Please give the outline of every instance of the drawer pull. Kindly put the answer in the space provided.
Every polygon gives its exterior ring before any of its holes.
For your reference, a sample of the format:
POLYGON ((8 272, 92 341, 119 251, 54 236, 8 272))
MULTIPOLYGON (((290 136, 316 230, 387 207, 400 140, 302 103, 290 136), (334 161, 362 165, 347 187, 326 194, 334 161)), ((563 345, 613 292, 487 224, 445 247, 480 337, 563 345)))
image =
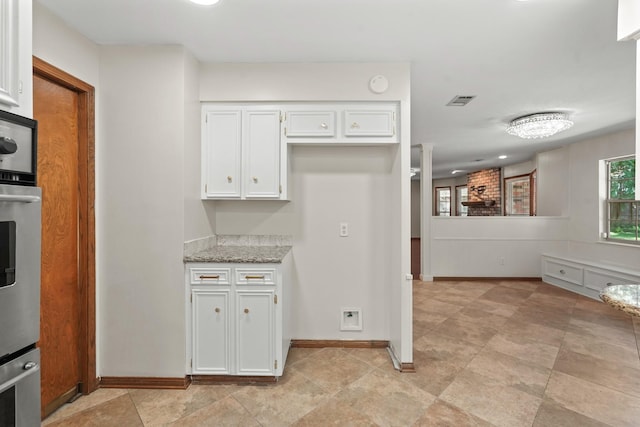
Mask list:
POLYGON ((201 275, 198 277, 202 280, 211 279, 218 279, 221 277, 218 275, 201 275))
POLYGON ((322 129, 327 129, 328 127, 329 126, 325 123, 321 123, 320 126, 322 129))
POLYGON ((248 314, 249 313, 249 309, 247 308, 245 308, 244 311, 245 314, 248 314))
POLYGON ((560 272, 562 274, 566 274, 565 270, 561 269, 560 272))
POLYGON ((265 276, 263 275, 246 275, 245 278, 246 279, 248 280, 253 279, 265 279, 265 276))
POLYGON ((609 283, 606 283, 607 288, 608 287, 613 285, 613 283, 611 282, 607 282, 609 283))
POLYGON ((357 122, 353 122, 351 126, 352 129, 359 128, 360 128, 360 126, 357 122))
POLYGON ((217 313, 220 313, 220 308, 216 307, 214 311, 217 313))
POLYGON ((258 183, 258 178, 254 176, 253 178, 252 176, 252 179, 254 183, 258 183))
POLYGON ((232 176, 227 176, 227 180, 229 184, 230 183, 232 182, 232 176))

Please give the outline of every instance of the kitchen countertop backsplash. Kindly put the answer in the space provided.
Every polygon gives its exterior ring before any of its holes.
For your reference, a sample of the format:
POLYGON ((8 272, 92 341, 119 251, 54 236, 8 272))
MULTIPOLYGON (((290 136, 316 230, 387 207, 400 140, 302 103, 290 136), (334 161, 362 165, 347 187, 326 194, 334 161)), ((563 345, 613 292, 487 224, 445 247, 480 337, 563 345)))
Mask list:
POLYGON ((280 263, 292 247, 292 236, 284 235, 216 235, 190 241, 184 243, 184 262, 240 263, 280 263))

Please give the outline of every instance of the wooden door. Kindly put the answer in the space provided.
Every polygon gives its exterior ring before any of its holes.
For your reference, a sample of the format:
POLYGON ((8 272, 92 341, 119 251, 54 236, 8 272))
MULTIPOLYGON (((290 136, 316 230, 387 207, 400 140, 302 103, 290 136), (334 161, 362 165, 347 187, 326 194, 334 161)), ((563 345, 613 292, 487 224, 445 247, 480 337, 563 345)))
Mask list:
POLYGON ((42 188, 41 312, 40 346, 41 352, 41 416, 45 417, 79 393, 88 393, 96 389, 95 358, 95 300, 93 178, 93 88, 44 62, 34 58, 33 88, 34 92, 34 117, 38 122, 38 142, 37 185, 42 188))

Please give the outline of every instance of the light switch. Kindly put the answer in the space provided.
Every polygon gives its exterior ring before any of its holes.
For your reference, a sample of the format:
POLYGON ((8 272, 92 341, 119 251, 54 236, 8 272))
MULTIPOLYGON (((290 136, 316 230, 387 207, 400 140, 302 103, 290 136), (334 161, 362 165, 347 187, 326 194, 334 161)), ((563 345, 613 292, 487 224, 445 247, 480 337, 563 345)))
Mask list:
POLYGON ((340 223, 339 233, 340 237, 348 237, 349 234, 348 229, 348 223, 344 222, 342 223, 340 223))

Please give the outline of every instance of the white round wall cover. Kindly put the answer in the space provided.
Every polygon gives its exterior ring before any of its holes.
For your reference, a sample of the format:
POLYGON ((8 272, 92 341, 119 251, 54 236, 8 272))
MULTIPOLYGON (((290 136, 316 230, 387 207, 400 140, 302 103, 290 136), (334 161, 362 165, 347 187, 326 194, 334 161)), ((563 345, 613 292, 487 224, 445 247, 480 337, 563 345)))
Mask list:
POLYGON ((371 78, 369 82, 369 87, 371 91, 378 94, 383 93, 388 89, 389 85, 389 81, 385 76, 381 75, 376 75, 371 78))

